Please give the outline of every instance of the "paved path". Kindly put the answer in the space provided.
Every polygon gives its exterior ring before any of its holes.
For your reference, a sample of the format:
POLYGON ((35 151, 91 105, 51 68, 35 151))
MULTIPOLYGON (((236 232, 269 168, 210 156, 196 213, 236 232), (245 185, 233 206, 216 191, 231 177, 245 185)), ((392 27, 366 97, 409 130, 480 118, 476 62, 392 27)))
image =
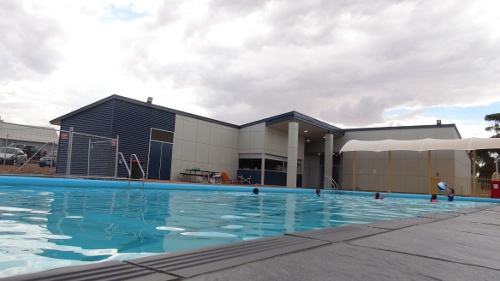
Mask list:
POLYGON ((322 280, 500 280, 500 204, 488 207, 438 214, 434 214, 394 221, 386 221, 364 225, 340 227, 314 231, 297 233, 207 248, 202 251, 197 250, 154 256, 122 262, 118 261, 100 263, 93 265, 78 267, 71 267, 6 278, 5 280, 185 280, 193 281, 210 280, 285 280, 289 281, 322 280))
MULTIPOLYGON (((344 241, 308 250, 250 263, 228 269, 194 277, 185 280, 329 280, 494 280, 500 280, 500 205, 489 209, 431 222, 425 222, 359 239, 344 241)), ((391 229, 390 223, 375 223, 371 226, 391 229)))

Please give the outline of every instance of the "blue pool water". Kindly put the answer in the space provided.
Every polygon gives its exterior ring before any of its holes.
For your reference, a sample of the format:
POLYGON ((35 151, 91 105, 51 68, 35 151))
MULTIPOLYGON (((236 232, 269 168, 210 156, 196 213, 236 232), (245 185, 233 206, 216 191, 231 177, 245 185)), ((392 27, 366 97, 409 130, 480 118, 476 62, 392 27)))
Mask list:
POLYGON ((453 202, 430 203, 427 196, 405 196, 393 194, 384 200, 374 200, 371 193, 356 192, 330 193, 325 190, 320 198, 315 195, 314 190, 295 189, 261 188, 260 195, 252 195, 250 187, 159 184, 147 184, 143 190, 140 184, 135 183, 129 188, 125 182, 105 181, 0 177, 0 277, 10 276, 65 266, 115 259, 123 260, 160 253, 167 253, 296 232, 353 224, 361 224, 384 220, 388 220, 493 204, 491 200, 480 202, 458 198, 453 202))

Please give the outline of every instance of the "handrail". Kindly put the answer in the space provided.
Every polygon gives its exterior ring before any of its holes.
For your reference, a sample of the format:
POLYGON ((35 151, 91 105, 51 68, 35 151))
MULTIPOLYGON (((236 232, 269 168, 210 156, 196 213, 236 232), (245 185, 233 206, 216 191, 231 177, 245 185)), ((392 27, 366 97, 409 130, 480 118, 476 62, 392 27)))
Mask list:
POLYGON ((325 176, 331 183, 332 184, 332 188, 333 190, 337 190, 338 192, 339 188, 338 184, 334 181, 332 177, 326 176, 325 176))
MULTIPOLYGON (((140 166, 140 162, 136 155, 137 154, 131 154, 130 161, 132 167, 133 159, 134 158, 135 158, 142 173, 142 188, 144 188, 144 183, 145 173, 141 165, 140 166)), ((131 172, 129 172, 129 185, 130 187, 131 173, 131 172)))
POLYGON ((127 170, 128 174, 128 178, 130 178, 131 174, 131 171, 129 167, 128 166, 127 161, 126 161, 124 156, 123 153, 120 152, 118 153, 122 160, 122 161, 124 164, 127 170))

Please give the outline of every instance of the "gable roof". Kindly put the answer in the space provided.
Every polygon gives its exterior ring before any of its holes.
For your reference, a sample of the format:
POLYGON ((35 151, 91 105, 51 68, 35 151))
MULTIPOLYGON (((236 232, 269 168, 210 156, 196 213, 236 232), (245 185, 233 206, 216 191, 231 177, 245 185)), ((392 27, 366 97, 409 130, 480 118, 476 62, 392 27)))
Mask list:
POLYGON ((112 100, 118 100, 141 106, 149 107, 155 109, 212 123, 239 129, 262 123, 270 127, 278 130, 287 131, 289 122, 294 121, 299 123, 300 130, 299 135, 306 137, 308 141, 321 141, 326 133, 334 134, 337 137, 343 136, 347 132, 369 130, 414 129, 436 127, 454 127, 459 137, 460 137, 458 130, 454 124, 444 125, 428 125, 414 126, 371 128, 358 128, 342 129, 314 118, 295 111, 293 111, 270 117, 241 125, 237 125, 181 111, 162 106, 125 97, 118 95, 112 95, 108 97, 100 100, 56 118, 50 121, 51 124, 61 126, 62 120, 71 117, 87 110, 105 103, 112 100))
POLYGON ((177 110, 162 106, 125 97, 118 95, 112 95, 108 97, 95 102, 76 110, 54 119, 50 121, 51 124, 61 126, 62 119, 63 120, 76 115, 89 109, 95 107, 112 100, 118 100, 141 106, 148 107, 167 112, 193 118, 196 119, 226 126, 231 127, 238 128, 239 126, 229 123, 205 117, 200 116, 193 114, 177 110))
POLYGON ((252 126, 257 124, 264 123, 269 127, 282 131, 288 131, 288 125, 291 121, 299 123, 299 136, 306 138, 306 141, 314 143, 314 142, 323 141, 323 137, 328 133, 334 134, 335 137, 343 136, 345 132, 344 130, 322 121, 295 111, 289 112, 267 118, 242 125, 241 128, 252 126))
POLYGON ((241 126, 193 114, 150 103, 137 100, 117 95, 113 95, 95 102, 76 110, 54 119, 50 121, 51 124, 60 126, 62 120, 74 116, 91 108, 98 106, 111 100, 119 100, 141 106, 145 106, 172 113, 200 120, 235 128, 241 128, 264 122, 265 122, 267 126, 274 126, 276 127, 286 123, 291 120, 294 120, 311 128, 314 127, 321 130, 334 133, 338 135, 343 135, 344 131, 341 129, 311 117, 305 115, 295 111, 290 112, 271 117, 242 125, 241 126))
POLYGON ((54 142, 58 142, 58 136, 57 132, 54 128, 25 125, 3 122, 5 121, 0 120, 0 139, 8 139, 14 141, 22 141, 43 143, 54 142))

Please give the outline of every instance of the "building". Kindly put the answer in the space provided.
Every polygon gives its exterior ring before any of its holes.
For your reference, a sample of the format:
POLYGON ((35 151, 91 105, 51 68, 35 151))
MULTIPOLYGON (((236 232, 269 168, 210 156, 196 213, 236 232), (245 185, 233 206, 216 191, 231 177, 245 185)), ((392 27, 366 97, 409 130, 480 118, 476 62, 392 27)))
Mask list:
POLYGON ((24 150, 31 157, 32 153, 36 153, 38 150, 43 151, 48 151, 57 150, 58 135, 56 130, 53 128, 17 124, 5 122, 0 119, 0 146, 15 146, 24 150), (24 148, 30 148, 29 152, 24 148))
MULTIPOLYGON (((231 124, 153 104, 151 98, 144 102, 116 95, 108 97, 52 120, 50 124, 59 125, 61 129, 113 138, 119 136, 119 150, 128 158, 132 153, 137 155, 149 179, 181 180, 181 174, 187 169, 198 168, 211 171, 224 171, 233 179, 242 174, 251 175, 251 183, 292 187, 331 188, 331 182, 323 180, 329 174, 343 188, 349 189, 353 187, 353 156, 349 153, 339 154, 340 148, 351 139, 366 140, 396 139, 400 140, 429 138, 460 139, 460 134, 454 124, 376 128, 342 129, 295 111, 290 112, 241 125, 231 124)), ((402 151, 391 154, 395 164, 392 173, 394 180, 393 191, 426 193, 428 189, 428 157, 418 152, 402 151)), ((354 173, 357 177, 356 186, 364 190, 384 190, 387 186, 387 155, 380 153, 361 152, 356 155, 357 163, 354 173)), ((470 177, 471 160, 465 151, 441 151, 433 154, 433 174, 448 177, 470 177)), ((121 165, 118 169, 118 175, 125 176, 127 172, 121 165)), ((58 172, 64 173, 64 167, 58 168, 58 172)))

